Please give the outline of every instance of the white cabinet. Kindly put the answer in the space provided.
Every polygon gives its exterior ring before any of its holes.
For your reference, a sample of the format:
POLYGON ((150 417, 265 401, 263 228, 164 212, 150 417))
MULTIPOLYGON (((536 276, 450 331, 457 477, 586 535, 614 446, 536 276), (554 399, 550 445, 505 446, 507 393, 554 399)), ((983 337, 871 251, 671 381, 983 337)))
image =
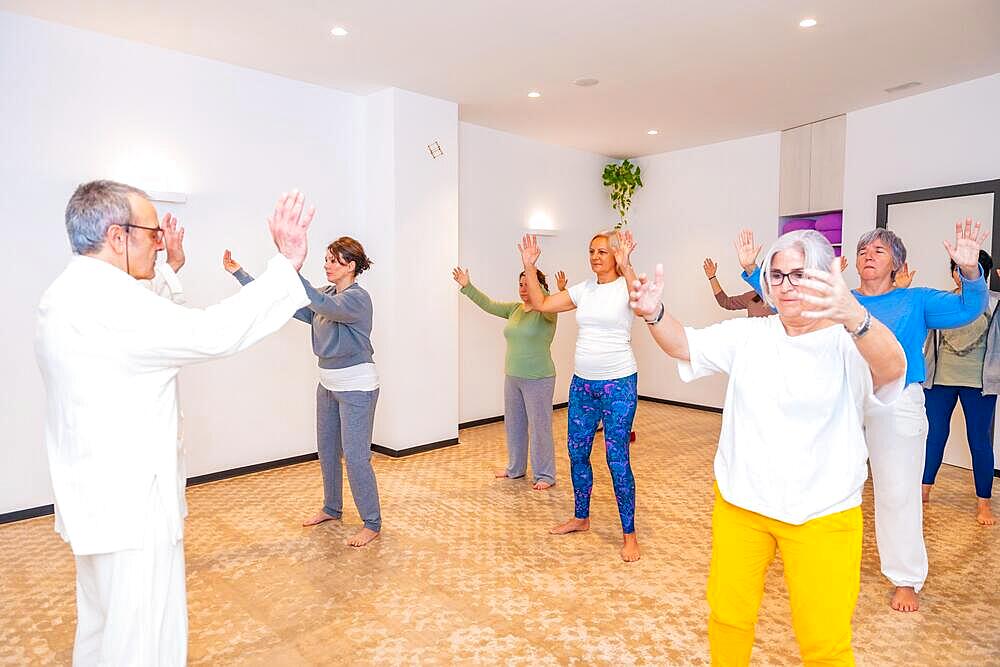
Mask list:
POLYGON ((843 183, 846 129, 846 116, 843 115, 784 131, 781 140, 779 187, 779 215, 784 216, 840 210, 843 208, 843 183))

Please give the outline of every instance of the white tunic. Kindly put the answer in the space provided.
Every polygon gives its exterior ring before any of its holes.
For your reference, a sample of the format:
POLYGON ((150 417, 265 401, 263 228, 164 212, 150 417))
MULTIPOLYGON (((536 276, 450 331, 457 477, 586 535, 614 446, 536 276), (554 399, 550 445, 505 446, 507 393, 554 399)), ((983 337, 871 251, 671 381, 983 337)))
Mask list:
POLYGON ((867 450, 863 430, 864 410, 896 400, 903 387, 903 378, 874 394, 870 368, 844 327, 836 325, 798 336, 788 336, 777 314, 766 318, 733 319, 699 330, 685 328, 691 361, 679 363, 680 378, 686 382, 714 373, 730 374, 714 468, 719 489, 725 501, 753 512, 796 525, 859 505, 867 472, 867 450))
POLYGON ((38 315, 35 352, 47 391, 45 436, 56 509, 56 528, 78 556, 140 548, 143 540, 143 520, 154 478, 160 491, 163 511, 175 541, 182 537, 185 477, 178 429, 177 374, 181 366, 237 353, 278 329, 308 300, 294 267, 281 255, 270 260, 267 271, 237 294, 207 309, 185 308, 157 295, 121 270, 101 260, 77 255, 41 297, 38 315))

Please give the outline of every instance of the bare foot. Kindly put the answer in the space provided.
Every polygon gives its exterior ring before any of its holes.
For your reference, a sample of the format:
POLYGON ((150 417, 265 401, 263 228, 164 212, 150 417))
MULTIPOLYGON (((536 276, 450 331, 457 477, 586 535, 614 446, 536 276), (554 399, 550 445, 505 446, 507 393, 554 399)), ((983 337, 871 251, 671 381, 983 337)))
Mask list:
POLYGON ((977 504, 977 512, 976 519, 979 524, 985 526, 994 526, 997 522, 996 518, 992 511, 990 501, 988 498, 979 498, 977 504))
POLYGON ((590 523, 588 518, 584 519, 572 518, 564 523, 550 529, 550 534, 558 535, 567 534, 575 532, 581 532, 589 530, 590 523))
POLYGON ((322 510, 312 517, 303 521, 301 526, 307 527, 314 526, 327 521, 340 519, 336 517, 327 514, 322 510))
POLYGON ((345 542, 346 545, 354 547, 363 547, 379 537, 380 533, 365 527, 345 542))
POLYGON ((498 469, 494 469, 494 474, 495 478, 499 479, 502 478, 507 478, 508 476, 505 469, 501 469, 497 468, 498 469))
POLYGON ((892 598, 890 605, 894 610, 904 612, 913 612, 919 610, 919 602, 917 594, 913 587, 897 587, 892 598))
POLYGON ((532 489, 537 490, 545 490, 550 488, 555 484, 543 480, 539 480, 533 484, 532 489))
POLYGON ((929 502, 930 495, 933 485, 923 484, 922 487, 922 500, 924 504, 929 502))
POLYGON ((624 562, 634 562, 640 560, 640 550, 636 535, 634 532, 632 533, 623 535, 623 546, 620 553, 624 562))

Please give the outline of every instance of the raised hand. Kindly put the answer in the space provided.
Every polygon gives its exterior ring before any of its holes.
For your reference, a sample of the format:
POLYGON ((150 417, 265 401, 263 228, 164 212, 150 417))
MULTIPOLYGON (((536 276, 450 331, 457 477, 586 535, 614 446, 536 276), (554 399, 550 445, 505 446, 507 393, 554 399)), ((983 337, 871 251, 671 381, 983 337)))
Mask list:
POLYGON ((734 242, 734 246, 737 252, 739 262, 743 269, 749 274, 753 272, 757 264, 757 259, 763 246, 755 243, 753 231, 748 229, 742 229, 737 236, 734 242))
POLYGON ((910 287, 917 272, 916 270, 910 271, 909 272, 908 265, 905 261, 901 269, 895 273, 894 282, 895 287, 900 288, 906 288, 910 287))
POLYGON ((703 269, 707 278, 711 279, 717 276, 717 264, 710 258, 705 258, 703 265, 703 269))
POLYGON ((231 253, 230 249, 226 249, 222 260, 224 269, 228 272, 234 273, 242 268, 239 263, 232 259, 231 253))
POLYGON ((630 265, 630 257, 637 245, 630 230, 618 230, 616 234, 617 243, 613 246, 612 250, 618 267, 621 269, 630 265))
POLYGON ((981 223, 968 218, 963 222, 956 222, 955 227, 956 238, 954 246, 947 241, 943 243, 950 257, 960 269, 965 279, 974 280, 979 276, 980 271, 978 261, 979 251, 983 243, 989 235, 989 231, 981 231, 981 223))
POLYGON ((656 264, 653 280, 649 279, 646 274, 639 275, 633 283, 630 293, 630 306, 634 313, 646 320, 650 320, 658 315, 662 303, 663 281, 663 264, 656 264))
POLYGON ((288 259, 296 270, 301 269, 308 251, 308 243, 307 232, 315 213, 315 207, 310 207, 303 212, 304 196, 298 190, 294 190, 290 193, 283 193, 279 198, 274 211, 268 219, 268 225, 273 239, 280 253, 288 259))
POLYGON ((805 277, 798 284, 801 298, 813 307, 804 309, 802 315, 810 319, 830 319, 843 325, 851 331, 855 330, 865 320, 865 310, 853 295, 842 278, 839 259, 835 258, 831 263, 829 272, 815 269, 804 269, 805 277), (813 294, 805 290, 812 290, 813 294))
POLYGON ((461 267, 455 267, 453 270, 453 279, 463 288, 467 286, 470 282, 469 270, 465 269, 464 271, 461 267))
POLYGON ((164 216, 160 226, 163 231, 163 240, 166 252, 166 260, 176 274, 186 262, 183 244, 183 240, 185 232, 184 228, 180 226, 176 218, 170 213, 166 213, 164 216))
POLYGON ((845 255, 841 255, 840 260, 840 267, 841 273, 845 272, 848 266, 848 259, 845 255))
POLYGON ((526 270, 530 269, 534 270, 535 264, 540 256, 541 250, 538 244, 536 236, 529 234, 523 235, 522 242, 516 246, 522 258, 523 264, 526 270))
POLYGON ((567 288, 568 280, 566 274, 562 270, 556 272, 556 280, 558 291, 563 291, 567 288))

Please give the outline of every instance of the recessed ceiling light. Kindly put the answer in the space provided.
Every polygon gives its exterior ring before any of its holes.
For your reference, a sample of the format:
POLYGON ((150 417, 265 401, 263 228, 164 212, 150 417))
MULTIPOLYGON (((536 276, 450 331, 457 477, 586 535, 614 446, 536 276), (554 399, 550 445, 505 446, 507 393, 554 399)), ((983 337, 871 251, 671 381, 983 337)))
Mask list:
POLYGON ((584 87, 589 87, 597 85, 599 82, 599 80, 595 78, 585 77, 575 79, 572 83, 577 86, 584 87))
POLYGON ((813 18, 807 18, 800 21, 799 26, 803 28, 809 28, 813 27, 817 25, 817 20, 813 18))
POLYGON ((332 28, 331 32, 332 36, 341 37, 348 35, 348 31, 344 27, 339 26, 332 28))
POLYGON ((651 130, 647 130, 647 135, 658 135, 658 130, 654 129, 649 129, 651 130))
POLYGON ((531 91, 527 94, 529 98, 539 98, 541 97, 541 93, 537 91, 531 91))

